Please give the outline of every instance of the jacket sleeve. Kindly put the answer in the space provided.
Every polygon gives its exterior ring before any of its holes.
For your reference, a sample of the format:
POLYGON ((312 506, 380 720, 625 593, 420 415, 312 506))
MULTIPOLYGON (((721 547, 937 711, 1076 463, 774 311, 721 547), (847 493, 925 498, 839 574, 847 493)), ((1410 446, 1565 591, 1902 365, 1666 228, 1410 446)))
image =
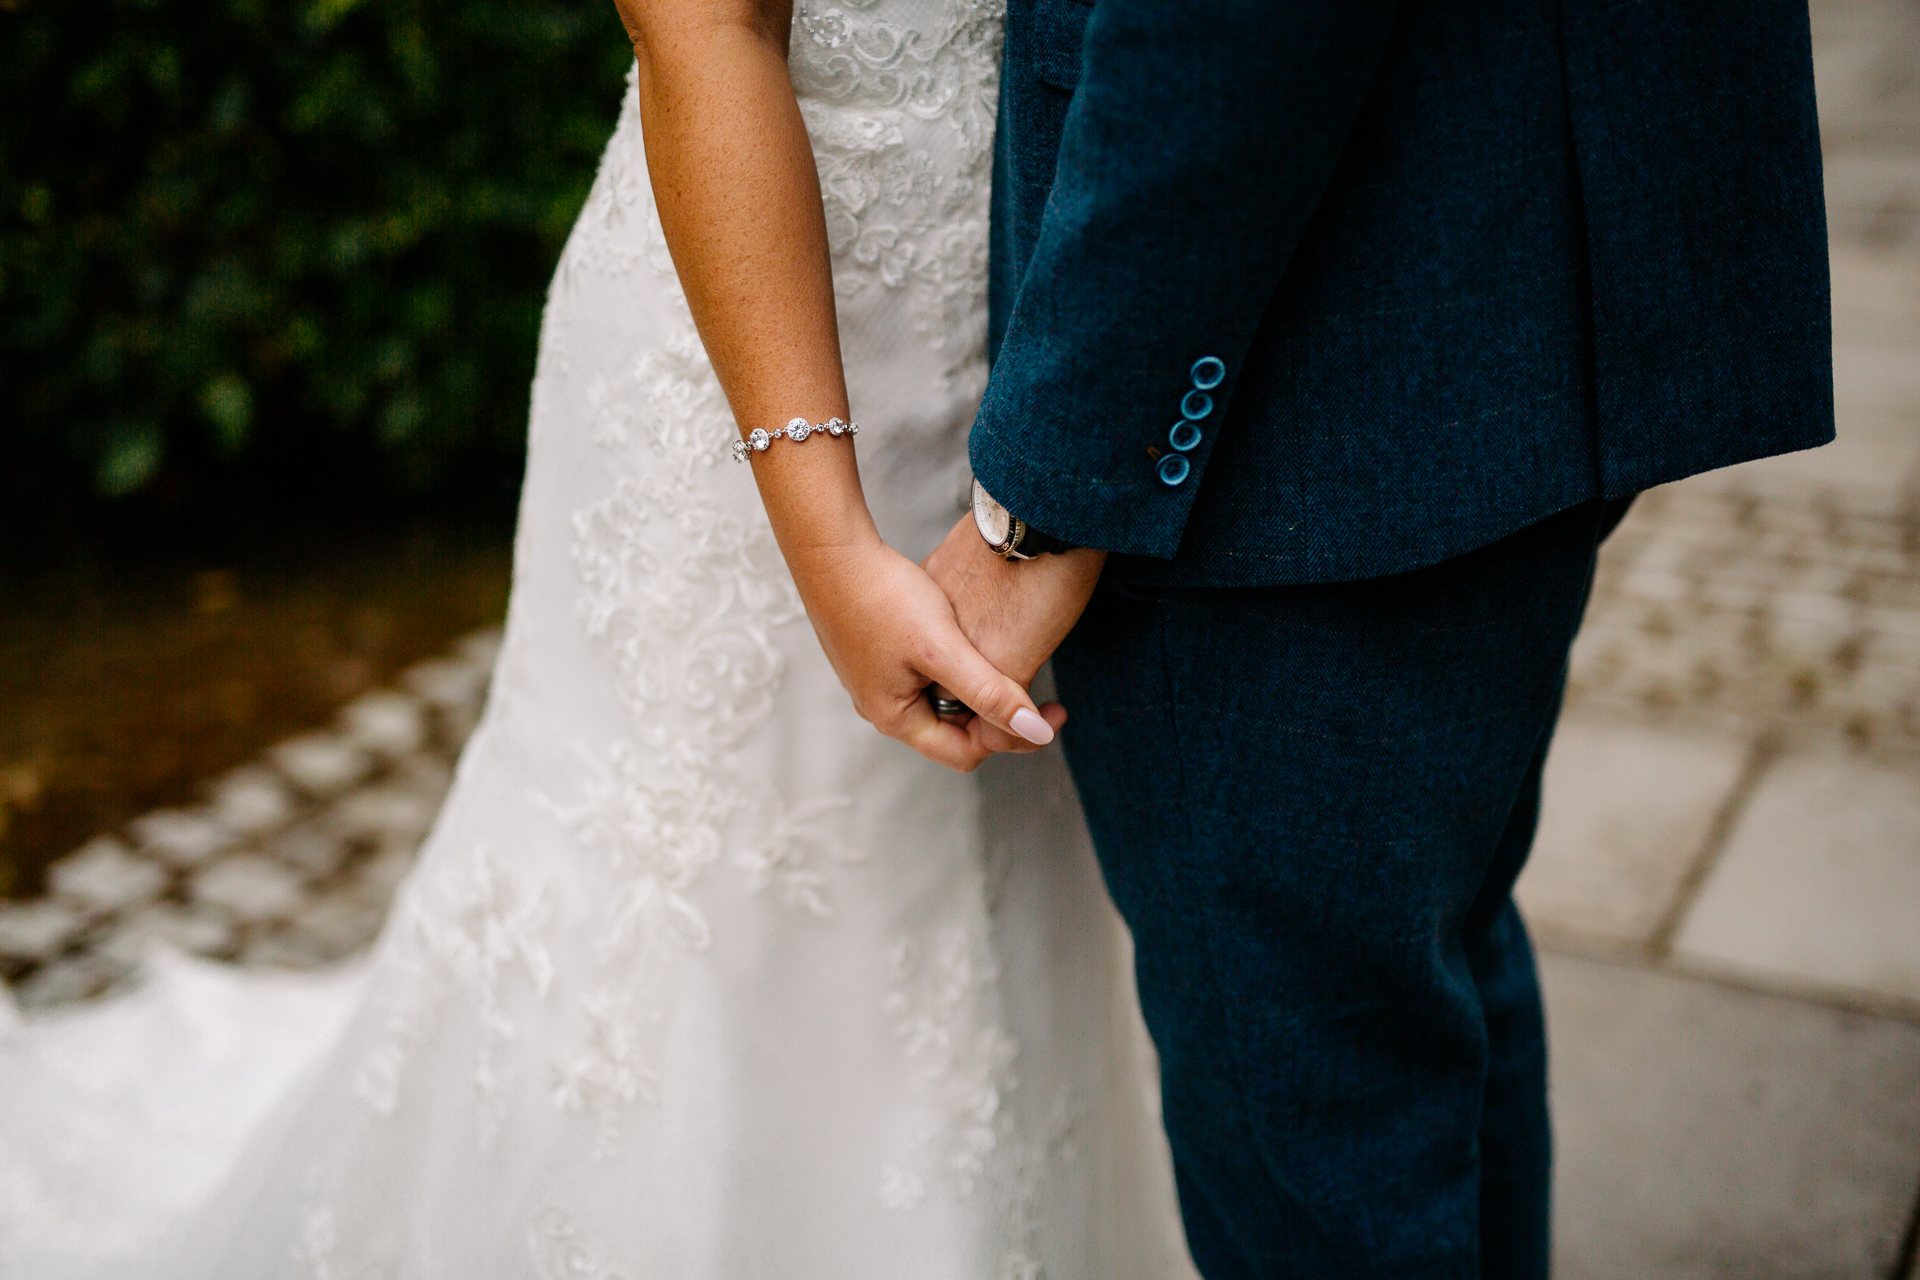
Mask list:
POLYGON ((973 471, 996 498, 1037 527, 1078 544, 1163 558, 1174 556, 1249 346, 1354 123, 1388 38, 1395 0, 1098 0, 1086 22, 1079 79, 1066 113, 1053 182, 970 438, 973 471))

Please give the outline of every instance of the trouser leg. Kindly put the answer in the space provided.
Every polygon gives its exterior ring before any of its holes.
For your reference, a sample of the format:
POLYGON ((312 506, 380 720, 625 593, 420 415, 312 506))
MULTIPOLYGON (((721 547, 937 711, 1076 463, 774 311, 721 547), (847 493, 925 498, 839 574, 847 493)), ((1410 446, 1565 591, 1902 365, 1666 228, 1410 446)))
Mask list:
POLYGON ((1484 1251, 1490 1274, 1540 1280, 1545 1258, 1546 1159, 1544 1048, 1530 953, 1508 897, 1531 834, 1541 752, 1556 713, 1566 658, 1590 580, 1599 522, 1591 506, 1566 513, 1446 564, 1388 579, 1318 586, 1136 593, 1104 588, 1054 663, 1071 718, 1064 737, 1112 895, 1134 931, 1141 1004, 1162 1059, 1165 1114, 1193 1255, 1208 1278, 1478 1277, 1484 1251))
MULTIPOLYGON (((1547 1042, 1533 950, 1511 893, 1533 843, 1539 817, 1543 772, 1559 707, 1542 736, 1463 934, 1487 1025, 1489 1059, 1479 1138, 1481 1158, 1480 1226, 1482 1280, 1536 1280, 1549 1274, 1552 1145, 1548 1100, 1547 1042)), ((1597 503, 1595 542, 1602 542, 1617 528, 1632 506, 1632 497, 1597 503)))
POLYGON ((1533 953, 1523 921, 1512 899, 1512 889, 1532 842, 1538 815, 1541 776, 1550 734, 1544 734, 1479 896, 1463 928, 1463 942, 1478 992, 1487 1036, 1487 1071, 1479 1130, 1480 1175, 1479 1202, 1481 1280, 1542 1280, 1549 1272, 1550 1247, 1551 1136, 1547 1091, 1547 1044, 1533 953))

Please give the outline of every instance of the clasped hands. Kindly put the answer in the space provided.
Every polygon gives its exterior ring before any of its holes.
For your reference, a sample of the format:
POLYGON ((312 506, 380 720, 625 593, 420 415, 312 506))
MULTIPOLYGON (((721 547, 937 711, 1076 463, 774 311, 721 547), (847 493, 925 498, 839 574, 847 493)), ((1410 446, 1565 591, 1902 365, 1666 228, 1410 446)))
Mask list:
POLYGON ((1027 687, 1084 611, 1104 564, 1105 552, 1083 549, 1006 562, 982 540, 970 515, 963 517, 922 565, 915 565, 874 535, 788 559, 815 630, 857 712, 883 733, 948 767, 967 773, 997 751, 1035 751, 1051 740, 1067 717, 1060 703, 1035 704, 1027 687), (940 685, 976 713, 963 724, 940 719, 925 696, 929 685, 940 685))

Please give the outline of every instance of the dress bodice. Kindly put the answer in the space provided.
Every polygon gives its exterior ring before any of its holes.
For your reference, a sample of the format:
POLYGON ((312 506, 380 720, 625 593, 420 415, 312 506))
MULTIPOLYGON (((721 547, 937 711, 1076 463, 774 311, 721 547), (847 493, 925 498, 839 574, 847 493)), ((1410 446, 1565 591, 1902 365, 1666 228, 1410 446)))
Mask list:
POLYGON ((985 235, 1004 1, 986 0, 807 0, 796 9, 789 55, 792 80, 815 147, 838 292, 844 302, 874 287, 900 294, 910 326, 948 357, 939 381, 949 384, 968 365, 976 366, 984 335, 985 235))

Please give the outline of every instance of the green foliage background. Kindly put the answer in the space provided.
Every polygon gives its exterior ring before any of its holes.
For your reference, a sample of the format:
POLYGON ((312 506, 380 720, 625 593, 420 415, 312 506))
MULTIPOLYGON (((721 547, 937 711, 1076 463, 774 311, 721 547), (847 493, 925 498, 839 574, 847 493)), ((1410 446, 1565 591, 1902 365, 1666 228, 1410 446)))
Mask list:
POLYGON ((402 507, 454 491, 510 491, 518 482, 531 366, 546 282, 615 117, 630 50, 608 0, 0 0, 0 418, 5 420, 0 493, 12 510, 57 498, 91 508, 166 493, 176 505, 335 494, 402 507))

